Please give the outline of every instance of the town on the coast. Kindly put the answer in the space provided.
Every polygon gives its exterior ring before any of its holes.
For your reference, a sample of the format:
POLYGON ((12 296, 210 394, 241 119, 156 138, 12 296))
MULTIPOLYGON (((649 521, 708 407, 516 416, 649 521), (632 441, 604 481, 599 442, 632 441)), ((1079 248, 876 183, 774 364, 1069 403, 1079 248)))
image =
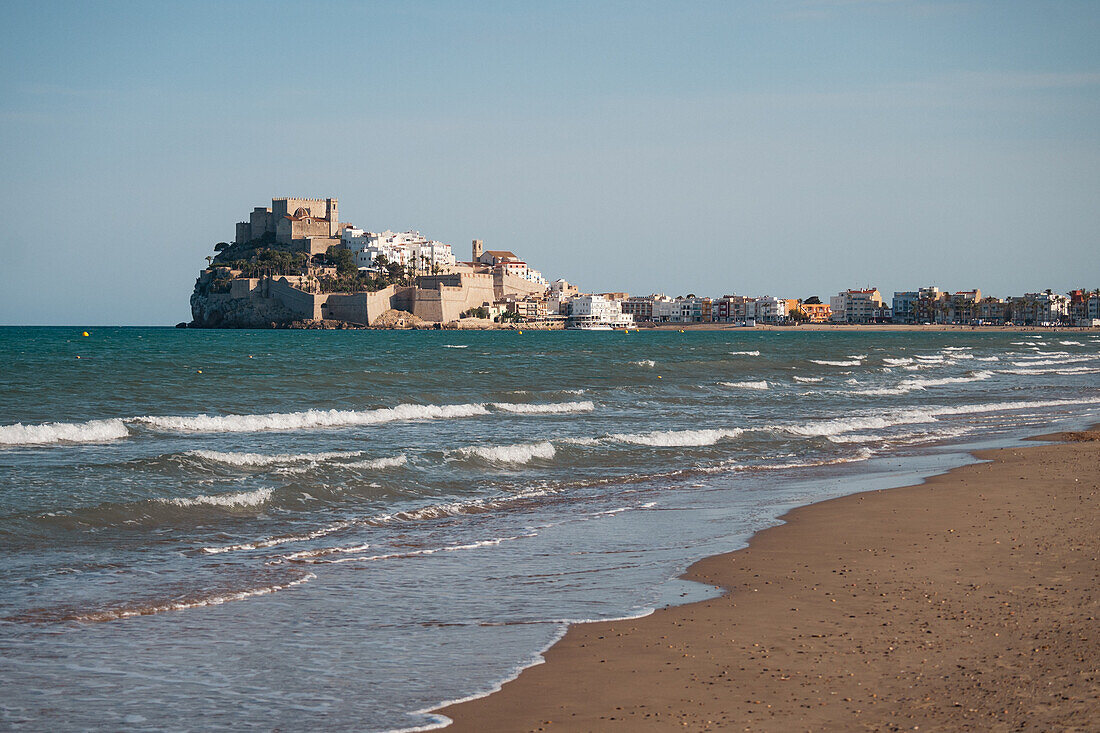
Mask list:
POLYGON ((804 324, 865 324, 1100 327, 1100 290, 1078 289, 1063 295, 1048 290, 1003 298, 984 296, 980 289, 949 293, 933 286, 894 293, 889 303, 876 287, 847 289, 824 300, 816 296, 793 298, 725 294, 719 297, 639 295, 617 292, 587 293, 562 278, 551 282, 511 250, 486 249, 482 240, 473 239, 468 261, 459 261, 451 245, 430 239, 417 232, 369 231, 339 220, 337 199, 274 198, 269 207, 254 207, 247 220, 237 224, 233 242, 219 242, 197 281, 191 299, 193 322, 179 326, 218 328, 292 327, 301 328, 431 328, 476 329, 503 328, 606 330, 708 323, 736 326, 796 326, 804 324))

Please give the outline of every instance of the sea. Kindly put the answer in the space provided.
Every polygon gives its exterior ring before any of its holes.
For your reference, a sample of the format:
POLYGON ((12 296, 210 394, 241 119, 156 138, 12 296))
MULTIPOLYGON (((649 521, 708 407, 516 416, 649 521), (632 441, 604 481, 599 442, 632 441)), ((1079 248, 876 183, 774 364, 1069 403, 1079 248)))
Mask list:
POLYGON ((721 590, 677 578, 695 559, 739 548, 792 507, 858 491, 899 486, 974 460, 967 451, 1100 422, 1100 335, 1084 332, 817 332, 756 330, 591 332, 326 331, 12 327, 0 331, 0 728, 20 730, 412 730, 446 725, 433 706, 486 694, 530 664, 574 621, 642 616, 659 607, 713 597, 721 590))

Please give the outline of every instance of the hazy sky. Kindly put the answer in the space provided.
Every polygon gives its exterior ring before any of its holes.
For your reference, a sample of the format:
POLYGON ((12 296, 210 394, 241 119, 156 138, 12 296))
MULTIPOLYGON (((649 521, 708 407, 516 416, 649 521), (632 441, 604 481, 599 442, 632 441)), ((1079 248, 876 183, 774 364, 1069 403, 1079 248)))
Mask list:
POLYGON ((587 290, 823 297, 847 287, 875 285, 886 293, 931 284, 1003 295, 1100 283, 1100 2, 801 0, 702 2, 94 2, 8 2, 0 29, 1 322, 31 324, 170 324, 190 318, 188 299, 194 279, 216 242, 233 238, 234 223, 274 196, 339 197, 341 219, 369 229, 417 229, 467 255, 471 238, 517 252, 550 278, 563 276, 587 290))

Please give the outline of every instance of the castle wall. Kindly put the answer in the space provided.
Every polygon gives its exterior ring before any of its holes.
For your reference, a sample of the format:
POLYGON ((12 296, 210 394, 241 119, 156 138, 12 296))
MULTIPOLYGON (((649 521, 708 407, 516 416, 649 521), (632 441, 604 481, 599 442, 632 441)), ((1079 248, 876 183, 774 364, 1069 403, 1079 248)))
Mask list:
POLYGON ((268 232, 275 233, 274 219, 270 209, 262 207, 255 207, 250 215, 249 222, 250 229, 249 240, 258 239, 268 232))
POLYGON ((327 319, 340 320, 363 325, 369 325, 386 311, 393 307, 393 303, 396 286, 391 285, 379 291, 371 293, 337 294, 329 294, 325 296, 317 296, 325 299, 321 306, 323 317, 327 319))
POLYGON ((246 279, 242 278, 236 278, 231 281, 229 294, 230 298, 246 298, 250 297, 252 293, 258 290, 261 280, 257 278, 246 279))
POLYGON ((268 294, 296 315, 303 319, 318 320, 322 318, 321 306, 326 297, 305 292, 293 286, 283 277, 268 283, 268 294))
POLYGON ((499 272, 494 272, 493 276, 494 300, 501 300, 507 295, 517 295, 521 296, 540 295, 546 292, 546 286, 514 275, 510 275, 499 272))

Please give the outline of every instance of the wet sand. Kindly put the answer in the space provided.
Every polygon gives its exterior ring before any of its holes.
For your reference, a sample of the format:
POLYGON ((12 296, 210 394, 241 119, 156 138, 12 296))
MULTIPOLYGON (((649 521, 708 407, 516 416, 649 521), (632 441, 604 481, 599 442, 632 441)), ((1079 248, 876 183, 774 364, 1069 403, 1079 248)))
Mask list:
POLYGON ((530 668, 493 695, 436 711, 456 720, 448 731, 748 730, 753 731, 948 730, 1100 731, 1100 431, 1051 436, 1069 442, 975 453, 991 462, 962 467, 915 487, 862 493, 797 509, 785 515, 785 524, 757 533, 747 549, 701 560, 683 576, 730 590, 721 598, 662 610, 642 619, 576 625, 545 654, 547 662, 530 668))

